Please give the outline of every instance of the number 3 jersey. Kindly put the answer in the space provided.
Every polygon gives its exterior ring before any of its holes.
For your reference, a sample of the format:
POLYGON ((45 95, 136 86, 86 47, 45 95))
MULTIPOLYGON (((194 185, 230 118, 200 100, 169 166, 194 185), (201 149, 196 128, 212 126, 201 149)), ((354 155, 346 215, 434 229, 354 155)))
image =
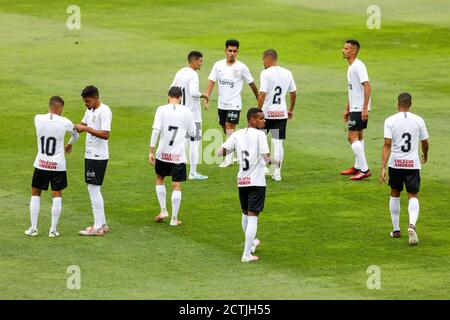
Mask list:
POLYGON ((182 105, 175 105, 169 104, 158 107, 154 118, 153 129, 160 131, 160 137, 158 146, 155 157, 159 160, 172 163, 186 163, 185 146, 187 131, 190 136, 195 136, 196 128, 192 113, 189 109, 182 105))
POLYGON ((392 139, 391 155, 390 156, 388 166, 392 168, 401 169, 420 169, 421 167, 418 150, 420 141, 428 139, 428 133, 424 121, 421 117, 409 112, 399 112, 385 120, 384 129, 384 138, 392 139))
POLYGON ((34 120, 36 129, 38 148, 38 152, 34 163, 34 167, 41 170, 52 171, 66 171, 66 163, 64 153, 64 139, 66 132, 71 132, 74 140, 78 139, 78 133, 74 130, 74 126, 72 122, 66 118, 52 113, 49 113, 44 115, 36 115, 34 120))
POLYGON ((222 146, 224 148, 230 151, 236 150, 238 156, 240 167, 237 179, 238 187, 259 186, 266 186, 265 173, 264 174, 265 163, 263 155, 270 153, 265 132, 250 127, 248 128, 239 130, 233 133, 222 146))
POLYGON ((265 92, 266 94, 264 103, 262 109, 264 113, 264 117, 267 119, 284 119, 288 118, 286 102, 286 93, 296 91, 296 86, 291 72, 288 70, 279 66, 273 66, 262 71, 260 77, 260 92, 265 92))

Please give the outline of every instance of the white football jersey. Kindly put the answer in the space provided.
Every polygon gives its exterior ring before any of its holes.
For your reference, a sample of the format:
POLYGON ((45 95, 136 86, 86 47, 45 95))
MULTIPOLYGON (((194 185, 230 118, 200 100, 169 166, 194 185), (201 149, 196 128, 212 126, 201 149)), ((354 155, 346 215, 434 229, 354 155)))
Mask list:
POLYGON ((244 79, 249 85, 254 81, 247 66, 238 60, 232 66, 228 66, 225 58, 215 63, 209 76, 208 79, 213 81, 218 82, 218 108, 224 110, 242 110, 242 105, 241 92, 242 90, 244 79))
POLYGON ((273 66, 262 71, 260 77, 260 92, 265 92, 266 94, 265 100, 262 109, 266 119, 284 119, 288 118, 287 106, 286 103, 286 96, 288 92, 290 93, 296 91, 296 86, 291 72, 283 67, 277 66, 273 66))
POLYGON ((153 125, 153 129, 159 130, 160 134, 158 147, 155 155, 158 160, 174 163, 186 163, 185 147, 186 137, 186 133, 188 132, 190 136, 195 136, 196 128, 192 113, 189 109, 182 105, 176 105, 168 104, 158 107, 156 112, 153 125))
POLYGON ((266 165, 263 156, 265 154, 269 154, 270 152, 265 133, 254 128, 246 128, 234 132, 222 146, 224 148, 231 151, 236 150, 240 165, 240 169, 237 178, 238 187, 259 186, 266 186, 266 183, 264 170, 266 165))
MULTIPOLYGON (((348 67, 347 77, 348 81, 348 89, 349 111, 352 112, 362 112, 364 104, 364 88, 362 83, 369 81, 367 70, 363 62, 359 59, 355 59, 353 63, 348 67)), ((368 106, 368 110, 370 110, 371 99, 369 98, 368 106)))
POLYGON ((75 139, 79 136, 74 129, 74 126, 72 122, 66 118, 49 112, 48 114, 36 115, 34 121, 36 129, 38 149, 37 155, 35 159, 34 166, 35 168, 48 171, 66 171, 66 163, 64 153, 64 139, 66 132, 71 132, 75 139))
POLYGON ((197 72, 190 67, 184 67, 176 73, 175 77, 170 87, 177 86, 182 88, 182 100, 181 104, 187 106, 191 111, 193 115, 195 122, 202 122, 201 113, 201 105, 200 100, 201 94, 199 90, 199 78, 197 72))
MULTIPOLYGON (((88 124, 86 125, 96 130, 105 131, 111 131, 112 113, 109 107, 102 103, 97 109, 86 110, 85 114, 81 122, 88 124)), ((102 139, 88 133, 87 132, 86 141, 85 159, 104 160, 109 159, 109 155, 108 140, 102 139)))
POLYGON ((391 154, 389 160, 388 166, 392 168, 401 169, 420 169, 421 165, 419 157, 419 142, 428 139, 428 133, 424 121, 421 117, 409 112, 398 112, 398 113, 386 119, 384 126, 384 137, 392 140, 391 154))

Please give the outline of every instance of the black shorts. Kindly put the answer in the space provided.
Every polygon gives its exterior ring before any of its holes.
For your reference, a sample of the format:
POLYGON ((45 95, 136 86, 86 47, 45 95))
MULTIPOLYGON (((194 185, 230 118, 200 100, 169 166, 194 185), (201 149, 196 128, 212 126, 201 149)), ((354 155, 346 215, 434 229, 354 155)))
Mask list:
POLYGON ((348 126, 348 130, 351 131, 360 131, 367 128, 368 120, 364 121, 362 119, 362 112, 350 112, 349 117, 348 126))
POLYGON ((265 119, 265 126, 263 130, 264 130, 266 134, 271 133, 272 138, 281 140, 286 139, 286 133, 287 119, 265 119))
POLYGON ((201 141, 202 137, 202 122, 195 122, 196 128, 196 132, 194 137, 191 137, 187 131, 186 133, 186 139, 190 139, 190 141, 201 141))
POLYGON ((32 187, 37 189, 44 190, 48 190, 49 182, 51 185, 51 189, 54 191, 61 191, 67 187, 67 178, 66 171, 53 171, 43 170, 35 168, 32 180, 32 187))
POLYGON ((219 124, 222 126, 224 126, 226 122, 227 123, 239 124, 240 114, 241 111, 239 110, 228 110, 218 109, 219 124))
POLYGON ((96 185, 102 185, 104 178, 107 166, 108 160, 101 160, 85 159, 85 182, 89 184, 96 185))
POLYGON ((179 182, 186 181, 186 164, 184 163, 178 163, 180 164, 162 161, 156 158, 155 169, 156 174, 162 177, 171 176, 173 182, 179 182))
POLYGON ((395 189, 400 192, 403 190, 403 185, 405 185, 408 193, 418 193, 420 188, 420 169, 398 169, 389 167, 388 171, 389 175, 389 186, 393 189, 395 189))
POLYGON ((238 187, 239 191, 239 195, 241 206, 242 211, 251 211, 257 213, 263 211, 264 207, 265 197, 266 191, 266 187, 262 186, 252 186, 248 187, 238 187))

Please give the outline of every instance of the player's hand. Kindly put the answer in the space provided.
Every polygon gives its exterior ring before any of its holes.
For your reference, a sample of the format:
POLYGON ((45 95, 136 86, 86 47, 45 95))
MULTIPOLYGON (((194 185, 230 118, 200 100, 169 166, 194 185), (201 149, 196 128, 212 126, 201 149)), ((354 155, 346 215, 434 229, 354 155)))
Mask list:
POLYGON ((156 162, 156 159, 154 154, 152 153, 150 153, 149 156, 149 163, 153 166, 155 166, 156 162))
POLYGON ((205 93, 203 94, 205 101, 204 106, 206 111, 207 109, 208 111, 209 103, 209 99, 210 99, 209 95, 208 95, 205 93))
POLYGON ((386 170, 383 166, 381 169, 380 176, 380 183, 382 184, 386 183, 386 170))
POLYGON ((79 133, 87 131, 87 126, 81 124, 77 124, 76 126, 75 124, 75 128, 79 133))
POLYGON ((66 154, 70 154, 72 151, 72 146, 71 144, 67 144, 64 149, 66 154))
POLYGON ((367 121, 369 116, 369 112, 367 110, 363 110, 361 114, 361 117, 363 121, 367 121))
POLYGON ((421 164, 425 164, 427 161, 427 159, 425 159, 424 155, 422 155, 420 160, 421 164))
POLYGON ((290 121, 293 117, 294 113, 294 111, 288 111, 288 118, 290 121))
POLYGON ((349 113, 351 113, 347 110, 345 110, 343 116, 343 120, 344 122, 348 122, 349 117, 349 113))

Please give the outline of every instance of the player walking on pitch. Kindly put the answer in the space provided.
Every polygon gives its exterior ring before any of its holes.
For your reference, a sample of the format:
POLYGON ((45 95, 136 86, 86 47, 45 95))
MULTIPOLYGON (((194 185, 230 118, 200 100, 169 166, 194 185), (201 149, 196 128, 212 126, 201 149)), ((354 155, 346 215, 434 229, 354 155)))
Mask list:
POLYGON ((73 123, 62 115, 64 108, 64 100, 58 96, 54 96, 50 98, 47 114, 40 114, 36 115, 34 121, 36 129, 38 152, 34 164, 35 168, 32 181, 32 194, 30 202, 30 207, 31 227, 25 231, 25 235, 30 236, 37 236, 38 232, 37 225, 40 208, 40 197, 42 190, 47 190, 50 182, 52 191, 51 226, 49 233, 49 237, 58 237, 59 233, 57 227, 62 208, 62 190, 67 187, 66 163, 64 153, 70 153, 72 149, 72 145, 77 141, 79 135, 74 129, 73 123), (70 132, 72 136, 64 148, 64 139, 66 132, 70 132))
POLYGON ((196 133, 194 137, 187 137, 190 141, 190 169, 189 180, 203 180, 209 177, 202 175, 197 172, 197 167, 199 160, 199 149, 201 145, 202 135, 202 122, 200 100, 203 97, 206 101, 205 108, 207 108, 207 104, 209 97, 208 95, 200 93, 199 88, 199 79, 196 71, 201 69, 203 62, 203 54, 197 51, 191 51, 188 55, 188 66, 181 69, 177 72, 171 86, 172 87, 176 86, 182 88, 182 95, 181 104, 184 105, 190 109, 193 115, 196 127, 196 133))
POLYGON ((427 163, 429 146, 427 129, 424 121, 421 117, 414 114, 409 111, 412 104, 412 98, 409 93, 405 92, 398 95, 398 113, 386 119, 384 126, 384 143, 382 151, 382 162, 380 179, 381 183, 385 183, 386 179, 386 166, 388 163, 389 171, 389 185, 391 188, 391 193, 389 206, 393 225, 393 232, 390 233, 391 237, 398 238, 401 236, 399 223, 400 213, 400 195, 405 184, 408 195, 409 203, 408 207, 409 219, 409 223, 408 232, 410 245, 417 245, 419 240, 416 231, 416 224, 419 214, 419 202, 418 197, 420 186, 420 175, 421 163, 427 163), (418 148, 419 140, 421 144, 423 156, 420 162, 418 148))
POLYGON ((365 148, 363 131, 367 128, 370 106, 371 87, 366 68, 363 62, 357 58, 360 46, 359 42, 355 40, 347 40, 344 45, 343 52, 343 57, 348 60, 349 65, 347 73, 348 85, 348 98, 343 116, 345 122, 348 122, 348 139, 355 156, 355 163, 353 167, 341 172, 342 175, 352 175, 351 180, 360 180, 371 176, 372 174, 368 166, 365 155, 364 146, 365 148))
MULTIPOLYGON (((284 156, 283 141, 286 137, 286 132, 287 120, 293 117, 296 98, 296 86, 291 72, 283 67, 278 66, 277 60, 278 56, 276 51, 272 49, 268 49, 263 54, 263 63, 265 70, 262 71, 260 77, 260 89, 258 101, 258 107, 263 109, 265 120, 265 128, 266 133, 271 133, 272 139, 272 143, 274 147, 274 159, 282 164, 284 156), (290 97, 290 106, 288 111, 286 104, 286 96, 289 91, 290 97)), ((276 181, 281 181, 281 166, 275 169, 273 174, 272 179, 276 181)))
POLYGON ((166 191, 164 183, 164 177, 168 176, 172 176, 172 186, 173 190, 171 199, 172 207, 172 214, 170 226, 177 226, 182 223, 178 219, 178 214, 181 202, 181 183, 186 180, 186 169, 185 138, 188 133, 192 138, 196 132, 196 128, 192 112, 187 108, 180 104, 182 95, 182 91, 180 87, 171 87, 168 93, 168 104, 158 107, 155 115, 149 150, 149 161, 151 165, 155 167, 156 177, 156 192, 160 207, 160 213, 153 219, 158 223, 169 217, 166 207, 166 191), (156 153, 154 152, 158 137, 160 137, 158 147, 156 153))
MULTIPOLYGON (((239 41, 235 40, 226 40, 225 47, 226 58, 215 63, 209 76, 209 81, 206 94, 209 98, 216 82, 218 82, 218 111, 219 123, 227 137, 230 137, 239 121, 240 115, 242 108, 242 102, 241 93, 244 80, 248 83, 257 101, 258 97, 258 90, 247 66, 243 63, 237 60, 239 41)), ((231 166, 233 162, 233 154, 229 154, 219 166, 222 168, 231 166)))
POLYGON ((241 260, 243 262, 251 262, 260 259, 256 256, 252 255, 261 242, 256 237, 258 217, 263 210, 264 206, 266 190, 266 183, 264 169, 268 164, 274 163, 279 166, 279 162, 270 158, 270 153, 265 133, 259 129, 264 128, 265 121, 263 111, 258 108, 250 108, 247 113, 248 127, 237 131, 232 134, 217 152, 218 156, 231 153, 235 150, 237 151, 240 167, 237 179, 240 201, 242 212, 242 226, 245 237, 244 251, 241 260))

